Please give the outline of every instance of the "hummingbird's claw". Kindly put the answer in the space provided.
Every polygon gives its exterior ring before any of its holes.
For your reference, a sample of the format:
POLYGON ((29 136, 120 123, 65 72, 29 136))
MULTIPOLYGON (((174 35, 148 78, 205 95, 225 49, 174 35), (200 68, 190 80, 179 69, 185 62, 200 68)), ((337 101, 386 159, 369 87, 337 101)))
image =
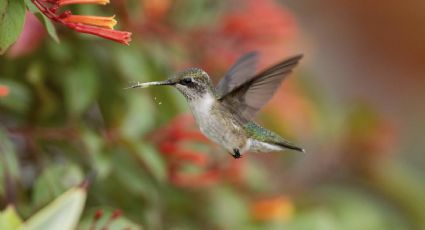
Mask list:
POLYGON ((239 149, 233 149, 233 153, 235 154, 231 155, 236 159, 242 158, 241 157, 241 155, 239 149))

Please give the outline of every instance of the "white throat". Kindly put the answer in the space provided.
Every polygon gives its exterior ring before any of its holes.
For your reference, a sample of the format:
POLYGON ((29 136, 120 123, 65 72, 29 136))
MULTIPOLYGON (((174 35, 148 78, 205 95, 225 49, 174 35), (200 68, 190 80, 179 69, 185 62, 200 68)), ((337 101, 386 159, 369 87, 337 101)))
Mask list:
POLYGON ((205 93, 202 97, 196 99, 192 99, 189 103, 193 114, 197 122, 201 127, 202 125, 203 124, 199 124, 203 121, 206 121, 210 119, 210 111, 216 100, 214 96, 209 93, 205 93))
POLYGON ((190 106, 192 113, 201 132, 206 136, 217 143, 221 143, 220 139, 213 133, 221 133, 216 129, 220 129, 221 126, 217 123, 217 121, 211 114, 211 110, 213 109, 216 99, 211 93, 206 93, 201 97, 190 101, 190 106))

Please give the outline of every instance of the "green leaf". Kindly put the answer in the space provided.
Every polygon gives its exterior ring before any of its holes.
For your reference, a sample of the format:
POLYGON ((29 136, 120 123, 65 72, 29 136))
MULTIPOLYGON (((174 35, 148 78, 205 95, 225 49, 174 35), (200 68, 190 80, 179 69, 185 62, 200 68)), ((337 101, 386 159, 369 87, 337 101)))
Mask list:
POLYGON ((29 0, 25 0, 25 2, 30 12, 37 16, 38 19, 42 22, 46 29, 49 35, 55 42, 59 43, 59 39, 55 28, 51 20, 42 14, 40 12, 36 6, 29 0))
MULTIPOLYGON (((155 190, 151 179, 144 169, 140 165, 136 159, 127 153, 119 150, 111 150, 112 155, 112 159, 110 160, 114 162, 114 172, 111 174, 118 179, 120 185, 118 189, 120 191, 125 191, 129 194, 137 194, 137 196, 141 196, 147 198, 148 200, 152 200, 152 196, 154 196, 158 193, 155 190), (125 167, 125 170, 122 169, 125 167)), ((106 183, 107 181, 103 182, 106 183)))
POLYGON ((59 229, 64 230, 72 230, 76 228, 85 204, 87 193, 85 189, 80 187, 76 187, 69 190, 57 198, 52 202, 48 205, 39 211, 33 216, 28 219, 24 224, 24 230, 55 230, 59 229))
POLYGON ((227 188, 216 187, 210 194, 207 212, 208 216, 210 216, 212 221, 215 225, 219 226, 218 229, 244 229, 244 226, 247 226, 249 218, 249 207, 247 202, 244 197, 238 194, 237 192, 227 188))
POLYGON ((159 152, 157 152, 153 146, 144 144, 140 144, 136 147, 138 148, 137 155, 139 157, 143 160, 155 178, 156 179, 161 182, 165 182, 167 177, 166 165, 164 160, 161 156, 159 152))
POLYGON ((60 80, 62 80, 66 106, 67 106, 68 112, 71 116, 77 116, 84 112, 87 108, 95 99, 98 87, 98 79, 92 67, 88 63, 80 62, 77 68, 72 68, 68 70, 60 80))
POLYGON ((0 15, 3 15, 5 13, 6 9, 7 9, 8 1, 3 1, 5 0, 1 1, 0 2, 0 15))
POLYGON ((262 191, 267 188, 269 188, 271 183, 273 183, 269 177, 267 173, 268 171, 265 165, 264 165, 258 162, 260 161, 252 160, 254 161, 247 161, 245 165, 246 166, 242 168, 243 172, 242 171, 242 176, 246 184, 250 189, 258 192, 262 191))
POLYGON ((115 59, 113 63, 115 64, 117 69, 122 76, 127 80, 132 81, 146 81, 150 79, 150 72, 149 74, 150 66, 147 62, 146 58, 143 53, 139 51, 141 50, 136 48, 130 50, 116 49, 113 57, 115 59))
POLYGON ((6 79, 0 79, 0 85, 4 85, 8 87, 9 89, 9 95, 7 95, 7 97, 0 98, 0 106, 2 106, 14 112, 23 113, 28 111, 30 107, 32 99, 29 90, 25 85, 20 82, 6 79))
POLYGON ((104 143, 102 137, 92 131, 87 129, 83 131, 82 130, 81 139, 84 143, 92 163, 91 164, 93 168, 96 172, 97 176, 102 179, 107 177, 111 171, 113 162, 111 161, 109 156, 102 150, 104 143))
POLYGON ((14 230, 20 228, 22 224, 22 221, 18 214, 16 212, 15 206, 9 205, 4 211, 0 212, 0 229, 14 230))
POLYGON ((154 111, 152 103, 150 99, 147 94, 139 95, 132 95, 128 94, 126 98, 128 102, 128 110, 123 121, 121 125, 121 132, 124 137, 129 138, 137 139, 144 134, 153 128, 155 124, 154 122, 155 120, 154 111))
POLYGON ((43 23, 48 33, 53 40, 58 43, 60 42, 59 37, 58 37, 56 29, 53 24, 51 20, 45 16, 43 14, 43 23))
POLYGON ((31 107, 32 114, 36 114, 39 118, 50 119, 52 114, 58 109, 61 103, 55 93, 47 84, 47 79, 50 77, 46 73, 50 67, 44 65, 39 59, 35 61, 30 63, 25 72, 27 82, 30 83, 33 90, 31 91, 34 93, 33 97, 36 98, 36 106, 31 107))
POLYGON ((16 157, 16 152, 14 147, 12 143, 8 138, 6 134, 6 131, 2 129, 1 125, 0 128, 0 162, 3 170, 3 166, 8 172, 8 174, 14 178, 19 178, 20 172, 18 161, 16 157))
POLYGON ((332 230, 345 229, 337 225, 338 221, 336 217, 332 215, 332 213, 327 210, 321 209, 314 209, 307 212, 297 216, 288 224, 287 229, 303 229, 332 230))
POLYGON ((38 13, 40 12, 38 8, 30 1, 32 0, 26 0, 24 1, 28 9, 31 13, 38 13))
POLYGON ((25 5, 23 0, 2 0, 2 3, 0 3, 0 54, 4 54, 8 47, 16 41, 19 37, 23 28, 25 16, 25 5))
POLYGON ((20 176, 20 171, 15 149, 12 143, 9 139, 2 127, 0 125, 0 185, 1 183, 0 190, 0 194, 4 193, 3 189, 5 187, 1 186, 5 184, 6 176, 13 180, 17 180, 20 176))
POLYGON ((36 206, 44 205, 50 200, 59 195, 67 189, 73 187, 77 185, 83 181, 83 174, 81 170, 78 166, 69 163, 65 165, 53 165, 45 169, 42 173, 37 179, 34 186, 33 201, 36 206))

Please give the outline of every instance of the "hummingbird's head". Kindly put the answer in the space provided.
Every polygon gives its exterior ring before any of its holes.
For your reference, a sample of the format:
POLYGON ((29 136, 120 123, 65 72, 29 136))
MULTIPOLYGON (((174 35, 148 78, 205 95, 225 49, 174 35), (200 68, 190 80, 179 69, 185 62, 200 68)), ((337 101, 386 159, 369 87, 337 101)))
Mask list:
POLYGON ((168 85, 173 86, 179 90, 188 100, 191 100, 202 97, 206 94, 213 92, 211 80, 206 72, 199 68, 189 68, 175 74, 168 79, 164 81, 155 82, 139 83, 134 85, 127 88, 143 88, 151 86, 160 85, 168 85))
POLYGON ((189 100, 201 97, 207 93, 212 93, 212 83, 209 76, 206 72, 199 68, 189 68, 182 71, 175 74, 175 75, 168 79, 169 81, 173 82, 175 87, 189 100))

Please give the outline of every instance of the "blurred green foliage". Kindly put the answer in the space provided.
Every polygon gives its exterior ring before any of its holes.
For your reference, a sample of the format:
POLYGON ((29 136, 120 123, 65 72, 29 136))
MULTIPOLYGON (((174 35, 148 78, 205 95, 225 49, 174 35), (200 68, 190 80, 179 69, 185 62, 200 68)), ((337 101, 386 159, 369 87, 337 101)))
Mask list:
MULTIPOLYGON (((220 46, 235 38, 220 31, 220 23, 236 9, 245 7, 245 1, 235 1, 233 5, 223 1, 194 0, 160 1, 156 4, 138 0, 122 1, 116 0, 109 7, 85 6, 71 6, 76 12, 102 14, 115 13, 125 29, 135 33, 130 47, 83 35, 58 26, 58 35, 44 16, 38 15, 54 40, 43 33, 43 40, 14 44, 31 51, 27 53, 12 51, 0 57, 0 86, 7 87, 8 93, 0 97, 0 208, 7 208, 0 215, 0 229, 11 229, 38 217, 37 223, 59 224, 66 220, 76 224, 81 211, 78 229, 98 229, 106 225, 111 229, 309 229, 425 229, 425 184, 419 173, 400 164, 394 149, 397 132, 370 105, 356 102, 351 105, 340 105, 311 84, 311 74, 302 69, 291 83, 293 89, 288 103, 304 103, 302 107, 289 108, 289 113, 300 113, 299 117, 281 117, 280 107, 275 104, 262 115, 263 121, 270 128, 289 135, 303 143, 311 154, 297 155, 291 152, 284 153, 249 155, 237 163, 213 145, 184 136, 185 127, 176 126, 176 133, 163 127, 174 127, 171 119, 188 110, 184 98, 171 88, 157 88, 134 91, 122 90, 131 82, 163 79, 184 66, 214 63, 215 59, 229 60, 227 56, 213 55, 203 51, 211 45, 202 35, 207 35, 220 46), (186 154, 184 160, 165 152, 165 142, 160 139, 168 135, 182 141, 173 145, 193 150, 197 154, 186 154), (77 188, 84 180, 89 181, 87 200, 83 210, 85 192, 77 188), (72 191, 78 191, 77 204, 62 200, 71 199, 72 191), (117 209, 122 210, 123 216, 110 220, 117 209), (308 124, 308 128, 300 130, 290 124, 308 124), (38 214, 44 210, 44 218, 38 214), (259 205, 265 200, 267 205, 259 205)), ((3 36, 6 21, 0 21, 0 51, 10 45, 10 38, 3 36)), ((223 66, 208 65, 214 77, 223 71, 223 66)), ((0 13, 4 12, 4 3, 20 2, 2 0, 0 4, 0 13)), ((244 22, 248 25, 236 25, 242 32, 253 22, 244 22)), ((235 47, 233 59, 245 49, 235 47)), ((270 0, 258 4, 276 4, 270 0)))
POLYGON ((25 6, 23 1, 3 0, 0 3, 0 34, 3 34, 0 38, 0 54, 4 54, 7 49, 10 45, 14 43, 19 36, 23 28, 25 12, 25 6))

